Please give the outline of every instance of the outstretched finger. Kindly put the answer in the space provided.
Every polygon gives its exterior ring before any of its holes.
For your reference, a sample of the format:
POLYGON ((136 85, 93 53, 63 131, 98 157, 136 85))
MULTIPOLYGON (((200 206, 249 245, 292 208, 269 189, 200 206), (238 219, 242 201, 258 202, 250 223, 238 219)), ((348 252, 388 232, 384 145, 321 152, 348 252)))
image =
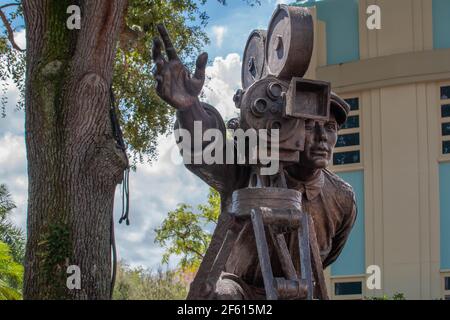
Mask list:
POLYGON ((205 78, 205 72, 208 59, 208 54, 205 52, 198 56, 196 63, 196 67, 194 75, 195 76, 193 77, 202 82, 204 82, 205 78))
POLYGON ((207 53, 202 53, 197 59, 195 72, 192 78, 189 78, 189 76, 187 72, 186 75, 186 81, 187 87, 190 93, 194 95, 198 95, 201 91, 205 81, 205 74, 208 57, 207 53))
POLYGON ((158 24, 157 26, 158 32, 159 32, 164 43, 165 48, 167 56, 168 56, 169 60, 179 60, 179 58, 173 45, 166 29, 164 25, 162 24, 158 24))
POLYGON ((161 40, 157 37, 156 36, 153 40, 152 53, 152 58, 155 63, 159 60, 157 59, 163 59, 162 52, 162 44, 161 40))
POLYGON ((160 39, 158 38, 154 38, 153 42, 152 55, 153 60, 155 64, 153 69, 152 70, 153 75, 156 77, 160 75, 161 75, 162 70, 165 62, 166 62, 162 54, 162 43, 160 39))

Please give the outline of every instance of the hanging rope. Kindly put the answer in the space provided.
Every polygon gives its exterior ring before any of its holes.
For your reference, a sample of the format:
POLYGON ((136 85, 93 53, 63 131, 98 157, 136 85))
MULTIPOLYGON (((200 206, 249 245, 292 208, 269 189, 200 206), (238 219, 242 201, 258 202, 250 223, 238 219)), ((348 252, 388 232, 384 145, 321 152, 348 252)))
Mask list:
POLYGON ((125 152, 127 148, 124 141, 123 136, 123 135, 117 115, 117 108, 115 100, 114 91, 113 93, 113 88, 111 85, 110 92, 110 99, 111 103, 110 108, 110 114, 113 130, 113 134, 115 139, 117 143, 117 147, 125 152))
MULTIPOLYGON (((123 133, 120 126, 117 115, 118 112, 112 85, 111 84, 110 91, 110 116, 112 125, 112 129, 114 137, 116 141, 116 147, 122 150, 126 156, 126 146, 123 137, 123 133)), ((126 225, 130 225, 129 216, 129 176, 130 170, 129 165, 124 171, 123 175, 122 186, 122 212, 121 217, 119 221, 120 225, 125 219, 126 225)), ((117 252, 115 240, 114 227, 114 218, 112 215, 111 220, 110 232, 111 236, 110 242, 112 251, 112 258, 113 262, 111 280, 110 299, 112 299, 115 285, 117 270, 117 252)))
POLYGON ((126 221, 126 225, 130 225, 129 216, 129 173, 130 171, 128 167, 124 172, 124 174, 122 186, 122 213, 121 217, 119 221, 120 225, 123 221, 126 221))
POLYGON ((111 223, 111 228, 110 232, 111 238, 110 240, 112 253, 112 258, 113 262, 112 269, 111 281, 110 294, 110 300, 114 299, 113 298, 113 294, 116 280, 117 268, 117 254, 115 240, 114 224, 114 220, 112 216, 111 223))

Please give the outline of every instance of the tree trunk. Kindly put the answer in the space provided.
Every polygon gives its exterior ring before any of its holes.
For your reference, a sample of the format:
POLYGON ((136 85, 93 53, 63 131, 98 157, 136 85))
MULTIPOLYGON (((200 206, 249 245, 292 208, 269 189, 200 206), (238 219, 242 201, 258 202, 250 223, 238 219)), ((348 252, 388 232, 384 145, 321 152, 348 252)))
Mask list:
POLYGON ((23 4, 27 35, 26 122, 26 139, 29 183, 28 228, 24 284, 24 299, 108 299, 111 288, 111 229, 115 188, 122 178, 122 174, 128 163, 125 153, 118 147, 114 138, 110 114, 110 94, 116 46, 128 0, 23 0, 23 4), (65 24, 70 15, 66 13, 68 6, 78 4, 81 9, 81 30, 69 30, 65 24), (66 282, 68 277, 67 270, 68 265, 77 265, 81 271, 81 289, 67 289, 66 282))

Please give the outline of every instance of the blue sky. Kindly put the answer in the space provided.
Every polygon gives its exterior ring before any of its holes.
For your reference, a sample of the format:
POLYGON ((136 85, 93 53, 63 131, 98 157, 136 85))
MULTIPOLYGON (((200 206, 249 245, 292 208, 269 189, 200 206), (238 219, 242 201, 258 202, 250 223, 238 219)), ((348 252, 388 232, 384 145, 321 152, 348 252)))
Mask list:
POLYGON ((238 0, 229 0, 226 6, 221 5, 218 1, 208 1, 205 7, 210 17, 209 23, 207 27, 207 31, 211 41, 211 45, 206 48, 211 57, 218 56, 225 56, 230 53, 237 53, 242 54, 248 36, 253 29, 267 29, 268 24, 275 7, 278 2, 285 2, 287 1, 265 0, 261 0, 261 6, 257 6, 251 7, 246 4, 246 1, 238 0), (217 27, 225 27, 222 46, 217 41, 217 27))
MULTIPOLYGON (((130 178, 131 200, 131 226, 118 225, 121 208, 119 186, 117 190, 115 211, 116 231, 116 239, 119 257, 134 266, 140 265, 147 268, 156 269, 160 263, 163 249, 154 244, 154 229, 160 225, 168 211, 175 209, 178 203, 188 203, 195 206, 206 201, 208 188, 202 181, 186 170, 180 162, 180 157, 172 136, 159 138, 159 159, 152 164, 139 165, 136 173, 132 173, 130 178)), ((212 42, 204 50, 208 52, 211 62, 206 71, 210 78, 205 87, 205 100, 217 108, 224 117, 228 118, 236 112, 232 99, 234 92, 240 88, 240 80, 241 56, 248 36, 251 30, 261 28, 266 29, 276 4, 285 1, 269 0, 261 0, 261 6, 251 7, 241 0, 228 0, 228 6, 222 6, 216 0, 211 0, 204 6, 210 18, 206 30, 212 42)), ((25 229, 26 220, 27 187, 26 156, 24 138, 24 115, 22 111, 15 110, 14 106, 18 98, 18 90, 11 85, 7 94, 9 98, 6 118, 0 118, 0 183, 6 183, 10 190, 17 205, 13 218, 18 225, 25 229)), ((25 46, 24 31, 15 35, 20 46, 25 46)), ((0 6, 9 1, 0 0, 0 6)), ((172 266, 176 263, 177 258, 171 261, 172 266)))

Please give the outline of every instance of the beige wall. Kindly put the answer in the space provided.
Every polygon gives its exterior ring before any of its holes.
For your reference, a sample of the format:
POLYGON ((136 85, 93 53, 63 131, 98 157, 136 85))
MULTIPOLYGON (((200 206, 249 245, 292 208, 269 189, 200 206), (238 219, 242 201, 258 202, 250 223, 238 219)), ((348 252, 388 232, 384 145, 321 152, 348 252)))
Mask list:
POLYGON ((440 297, 439 251, 438 164, 438 109, 438 83, 419 83, 376 89, 362 92, 361 108, 364 110, 362 124, 364 135, 363 144, 365 176, 366 265, 375 264, 382 268, 383 278, 383 293, 392 294, 396 291, 403 292, 408 298, 425 299, 440 297))
MULTIPOLYGON (((326 66, 326 35, 324 22, 315 20, 315 48, 312 69, 308 74, 312 78, 331 81, 334 89, 345 98, 356 96, 360 97, 361 119, 361 147, 364 171, 365 205, 366 265, 380 265, 382 272, 382 291, 364 290, 364 295, 377 296, 402 292, 410 299, 432 299, 441 298, 442 294, 439 254, 439 184, 438 169, 440 149, 439 132, 439 87, 444 83, 450 83, 450 51, 432 51, 432 0, 360 0, 360 61, 336 66, 326 66), (366 7, 371 4, 380 5, 382 12, 382 30, 368 30, 366 26, 366 7)), ((333 280, 327 270, 327 282, 331 291, 333 280)))
POLYGON ((360 55, 361 59, 365 59, 395 54, 426 50, 430 50, 433 48, 432 19, 432 0, 359 0, 359 9, 360 55), (367 7, 372 4, 380 6, 381 12, 382 28, 379 30, 368 30, 366 26, 367 16, 366 11, 367 7))
POLYGON ((401 85, 409 83, 414 83, 440 81, 450 78, 450 49, 443 49, 397 54, 367 59, 339 65, 334 65, 319 67, 315 70, 317 79, 325 79, 333 84, 333 90, 340 93, 352 92, 391 86, 401 85))

